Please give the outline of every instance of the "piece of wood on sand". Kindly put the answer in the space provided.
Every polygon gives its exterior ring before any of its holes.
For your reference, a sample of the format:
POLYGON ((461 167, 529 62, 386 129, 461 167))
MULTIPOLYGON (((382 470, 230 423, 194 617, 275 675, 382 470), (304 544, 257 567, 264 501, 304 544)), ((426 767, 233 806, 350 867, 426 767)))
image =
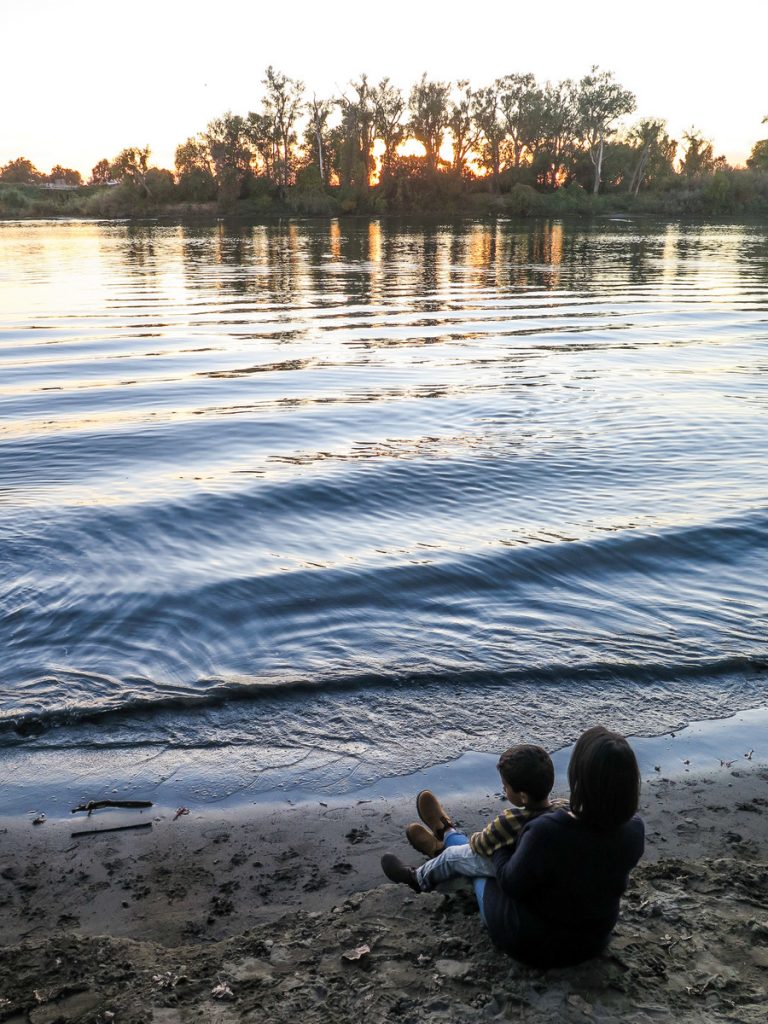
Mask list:
POLYGON ((152 801, 144 800, 103 800, 99 801, 90 801, 84 804, 79 805, 71 809, 71 814, 87 810, 89 817, 93 810, 109 807, 112 808, 127 808, 131 809, 148 808, 154 805, 152 801))
POLYGON ((95 829, 81 830, 75 831, 71 833, 71 837, 78 837, 96 835, 106 833, 111 833, 131 830, 152 829, 152 822, 144 822, 133 824, 95 829))

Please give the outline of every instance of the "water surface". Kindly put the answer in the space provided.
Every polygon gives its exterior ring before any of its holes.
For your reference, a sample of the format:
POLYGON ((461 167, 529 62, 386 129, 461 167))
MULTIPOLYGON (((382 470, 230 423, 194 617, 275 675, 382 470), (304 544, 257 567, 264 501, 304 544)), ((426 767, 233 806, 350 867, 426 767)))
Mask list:
POLYGON ((466 750, 493 751, 524 737, 555 748, 597 720, 636 734, 765 704, 768 520, 766 505, 768 269, 766 229, 604 221, 594 225, 471 223, 442 227, 341 220, 233 228, 53 222, 0 224, 0 744, 30 753, 44 748, 154 761, 171 771, 200 749, 248 758, 256 790, 283 777, 338 789, 421 768, 466 750))

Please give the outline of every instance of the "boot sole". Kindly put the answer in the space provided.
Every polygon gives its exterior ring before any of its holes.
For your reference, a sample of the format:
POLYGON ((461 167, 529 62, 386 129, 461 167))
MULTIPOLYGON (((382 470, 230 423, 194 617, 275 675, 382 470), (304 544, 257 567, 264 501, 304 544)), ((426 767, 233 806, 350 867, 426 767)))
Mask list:
MULTIPOLYGON (((406 830, 406 837, 411 847, 421 854, 429 859, 436 857, 445 849, 445 845, 434 836, 435 841, 434 846, 429 850, 419 845, 413 841, 409 832, 410 826, 406 830)), ((424 824, 425 830, 429 831, 424 824)))
MULTIPOLYGON (((419 805, 419 801, 423 793, 432 793, 428 790, 422 790, 417 794, 416 801, 416 808, 419 819, 429 828, 429 824, 422 816, 419 805)), ((440 820, 439 829, 442 834, 446 829, 454 827, 454 823, 446 815, 446 821, 440 820)), ((437 836, 437 832, 435 832, 436 837, 441 840, 442 836, 437 836)))

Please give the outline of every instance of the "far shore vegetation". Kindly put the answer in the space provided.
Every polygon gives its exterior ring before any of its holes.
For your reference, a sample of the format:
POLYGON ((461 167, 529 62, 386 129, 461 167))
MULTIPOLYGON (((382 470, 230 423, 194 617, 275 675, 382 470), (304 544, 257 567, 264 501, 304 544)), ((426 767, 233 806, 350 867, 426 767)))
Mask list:
POLYGON ((532 74, 509 74, 479 89, 466 82, 431 81, 425 74, 406 94, 385 78, 375 85, 363 74, 338 97, 321 99, 307 90, 303 83, 268 67, 258 110, 243 114, 225 113, 176 148, 174 171, 152 165, 149 147, 128 146, 113 158, 99 159, 86 183, 77 171, 57 165, 44 174, 22 156, 0 168, 0 218, 55 217, 242 216, 384 214, 555 216, 629 210, 678 217, 768 216, 768 138, 756 140, 745 167, 731 167, 700 131, 692 127, 679 140, 670 137, 663 119, 632 120, 636 98, 609 72, 593 67, 581 80, 539 83, 532 74))

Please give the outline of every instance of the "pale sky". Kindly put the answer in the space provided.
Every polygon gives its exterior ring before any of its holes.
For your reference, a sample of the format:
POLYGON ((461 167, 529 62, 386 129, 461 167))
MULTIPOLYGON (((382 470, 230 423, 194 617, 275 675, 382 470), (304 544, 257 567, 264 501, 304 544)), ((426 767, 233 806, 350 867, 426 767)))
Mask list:
POLYGON ((104 0, 98 3, 69 0, 0 0, 0 112, 0 165, 22 154, 46 173, 56 162, 88 174, 100 157, 113 158, 123 147, 150 144, 154 164, 172 168, 175 147, 227 110, 244 114, 259 107, 264 69, 268 64, 302 81, 319 96, 336 95, 350 79, 365 71, 375 81, 386 75, 406 90, 423 72, 442 80, 466 78, 479 87, 508 72, 533 72, 540 81, 582 76, 596 63, 637 95, 637 115, 664 117, 674 138, 694 125, 733 163, 743 163, 756 140, 768 136, 762 117, 768 114, 768 78, 765 53, 768 36, 768 0, 646 0, 641 4, 592 4, 561 0, 488 0, 484 3, 423 0, 325 3, 285 0, 281 3, 234 0, 104 0))

